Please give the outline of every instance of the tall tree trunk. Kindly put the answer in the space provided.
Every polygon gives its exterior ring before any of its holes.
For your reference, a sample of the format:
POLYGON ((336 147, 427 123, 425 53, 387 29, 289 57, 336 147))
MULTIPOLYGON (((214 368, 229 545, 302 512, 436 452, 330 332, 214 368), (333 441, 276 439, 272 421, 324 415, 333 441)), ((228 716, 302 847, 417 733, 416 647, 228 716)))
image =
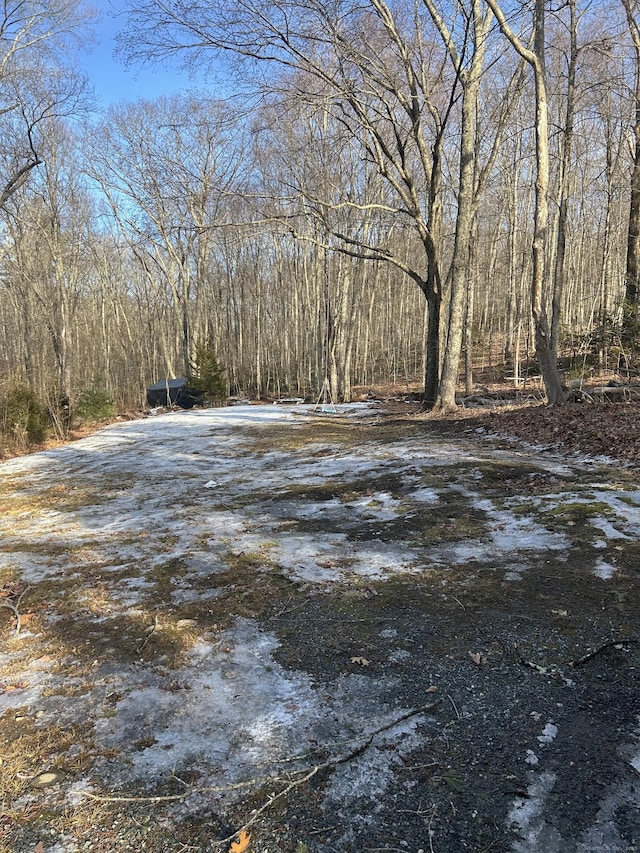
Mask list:
POLYGON ((479 90, 484 59, 487 33, 491 18, 489 14, 482 17, 479 0, 473 0, 472 6, 473 30, 473 54, 469 68, 465 71, 461 66, 462 61, 454 51, 451 55, 463 88, 460 142, 460 153, 457 214, 451 274, 451 285, 447 333, 441 378, 435 407, 444 411, 454 411, 456 407, 455 393, 458 377, 463 336, 464 308, 469 267, 469 248, 474 221, 475 203, 475 159, 477 148, 477 117, 479 90))
POLYGON ((442 167, 442 150, 443 138, 441 130, 437 136, 433 149, 431 178, 429 189, 428 239, 424 241, 425 253, 427 261, 427 270, 426 279, 416 281, 427 299, 427 332, 425 346, 425 377, 423 399, 423 405, 430 410, 436 403, 440 381, 440 335, 442 296, 442 284, 440 270, 440 246, 442 219, 441 199, 442 167))
POLYGON ((474 352, 473 341, 474 308, 475 290, 475 284, 478 272, 477 267, 478 255, 477 251, 478 239, 478 222, 475 218, 473 232, 469 247, 469 254, 467 284, 466 305, 464 327, 465 373, 465 393, 470 396, 474 391, 473 369, 473 356, 474 352))
POLYGON ((534 74, 535 100, 536 168, 534 230, 532 249, 533 268, 531 290, 531 312, 534 328, 536 356, 543 380, 548 403, 552 405, 566 401, 567 396, 558 367, 557 356, 551 337, 551 330, 545 303, 547 279, 546 261, 548 240, 549 213, 548 208, 549 174, 548 104, 545 58, 545 0, 535 0, 534 19, 534 51, 526 48, 512 30, 497 0, 486 0, 499 22, 501 30, 515 49, 531 66, 534 74))
POLYGON ((562 305, 566 276, 566 239, 568 220, 568 205, 573 147, 576 71, 578 56, 576 6, 575 0, 568 0, 570 19, 570 49, 568 66, 564 137, 563 141, 557 205, 557 226, 553 289, 551 331, 551 349, 556 353, 558 352, 562 305))
POLYGON ((633 161, 630 182, 630 205, 629 210, 623 319, 623 342, 628 346, 634 347, 638 331, 640 284, 639 278, 640 272, 640 27, 636 5, 632 0, 622 0, 635 52, 635 85, 634 89, 635 111, 632 150, 633 161))

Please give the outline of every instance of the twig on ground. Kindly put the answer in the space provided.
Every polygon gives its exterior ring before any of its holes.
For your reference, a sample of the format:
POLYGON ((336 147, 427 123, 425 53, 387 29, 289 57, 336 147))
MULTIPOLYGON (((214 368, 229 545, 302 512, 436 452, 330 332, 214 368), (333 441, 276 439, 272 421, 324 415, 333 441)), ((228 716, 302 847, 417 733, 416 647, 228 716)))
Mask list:
POLYGON ((609 648, 612 647, 636 644, 640 642, 640 640, 635 638, 631 638, 627 639, 614 639, 606 642, 577 659, 568 662, 568 665, 574 668, 580 666, 609 648))
MULTIPOLYGON (((595 648, 578 658, 567 662, 565 665, 575 669, 610 648, 640 643, 640 639, 636 638, 618 638, 608 641, 595 648)), ((564 679, 566 683, 571 683, 569 679, 563 674, 558 665, 552 664, 545 667, 523 658, 516 646, 515 648, 518 662, 522 665, 532 669, 542 675, 554 676, 564 679)))
POLYGON ((439 699, 434 702, 420 707, 395 718, 390 722, 381 726, 369 734, 362 745, 345 754, 344 756, 329 760, 327 766, 342 764, 357 757, 367 749, 378 735, 393 728, 400 723, 426 712, 434 709, 441 704, 443 700, 439 699))
POLYGON ((433 840, 435 833, 433 829, 432 830, 432 825, 437 813, 437 806, 434 806, 432 815, 429 821, 428 828, 428 836, 430 853, 435 853, 433 844, 433 840))
POLYGON ((19 609, 21 603, 24 596, 29 589, 29 587, 25 587, 18 597, 15 604, 8 602, 0 602, 0 607, 8 609, 14 614, 16 620, 15 635, 16 637, 20 633, 21 627, 21 615, 19 609))
POLYGON ((541 675, 562 679, 567 686, 571 686, 572 682, 571 679, 567 678, 556 664, 552 664, 548 666, 543 666, 522 657, 516 645, 515 650, 518 663, 533 670, 541 675))
POLYGON ((521 657, 518 652, 518 661, 521 665, 532 669, 542 675, 557 675, 559 674, 555 666, 544 667, 534 662, 521 657))
POLYGON ((141 652, 145 647, 149 641, 151 637, 157 631, 159 621, 157 613, 154 616, 154 623, 150 627, 146 629, 145 633, 145 637, 141 644, 138 648, 138 652, 141 652))
POLYGON ((227 845, 238 835, 252 826, 258 818, 278 800, 283 798, 292 790, 304 784, 318 773, 331 767, 351 761, 365 752, 377 736, 393 728, 400 723, 421 714, 434 709, 443 702, 439 699, 433 703, 405 713, 376 729, 368 735, 362 744, 343 755, 331 758, 324 762, 313 767, 308 773, 297 779, 290 781, 284 789, 277 794, 268 798, 264 804, 252 814, 251 818, 231 835, 217 842, 218 845, 227 845))
POLYGON ((306 600, 300 604, 293 607, 289 607, 289 606, 293 600, 293 596, 290 596, 284 604, 282 608, 275 612, 270 618, 275 619, 279 618, 285 615, 296 612, 302 609, 308 605, 306 600))
POLYGON ((221 793, 244 788, 258 787, 268 784, 284 783, 284 787, 278 793, 268 797, 266 801, 259 809, 255 810, 249 819, 229 836, 214 843, 219 846, 228 844, 240 833, 251 827, 259 818, 266 811, 276 802, 284 798, 293 790, 303 785, 320 772, 347 762, 360 756, 371 744, 378 735, 390 730, 400 723, 436 708, 443 700, 439 699, 434 702, 409 711, 397 717, 360 738, 365 738, 362 743, 343 754, 332 757, 312 767, 306 771, 299 771, 300 775, 294 779, 290 777, 285 779, 281 777, 257 779, 225 786, 199 787, 190 788, 179 794, 144 797, 94 794, 87 791, 77 791, 78 795, 95 801, 107 803, 126 803, 143 802, 152 803, 173 802, 185 799, 195 794, 210 793, 221 793))
POLYGON ((406 853, 406 849, 388 846, 383 847, 372 847, 362 848, 363 851, 366 851, 366 853, 384 853, 384 851, 389 851, 389 853, 406 853))
POLYGON ((260 816, 272 806, 277 801, 283 798, 292 790, 304 784, 319 772, 332 765, 329 760, 323 764, 313 767, 310 771, 300 778, 289 782, 285 788, 278 793, 268 798, 264 804, 254 812, 250 819, 229 836, 214 843, 218 845, 228 845, 238 835, 252 826, 260 816))
POLYGON ((224 793, 266 783, 266 779, 252 779, 244 782, 221 786, 214 786, 191 788, 179 794, 168 795, 144 796, 102 795, 83 790, 72 792, 78 796, 84 797, 96 802, 111 803, 150 803, 173 802, 185 799, 194 794, 207 793, 224 793))
POLYGON ((460 720, 461 718, 459 711, 453 699, 450 694, 446 694, 455 712, 457 719, 460 720))

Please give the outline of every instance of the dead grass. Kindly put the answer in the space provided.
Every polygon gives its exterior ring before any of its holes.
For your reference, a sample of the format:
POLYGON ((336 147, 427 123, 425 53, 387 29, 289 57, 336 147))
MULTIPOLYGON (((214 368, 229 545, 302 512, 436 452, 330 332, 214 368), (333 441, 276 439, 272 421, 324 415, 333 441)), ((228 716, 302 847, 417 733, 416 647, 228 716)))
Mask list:
POLYGON ((0 766, 0 807, 2 812, 18 822, 33 819, 38 810, 45 807, 29 798, 23 801, 23 795, 33 790, 40 775, 46 772, 56 772, 61 775, 82 772, 92 765, 89 753, 82 741, 87 733, 78 727, 66 728, 55 725, 38 728, 38 716, 24 709, 16 709, 11 715, 5 715, 0 733, 0 752, 2 759, 0 766), (69 752, 73 747, 77 747, 74 753, 69 752))

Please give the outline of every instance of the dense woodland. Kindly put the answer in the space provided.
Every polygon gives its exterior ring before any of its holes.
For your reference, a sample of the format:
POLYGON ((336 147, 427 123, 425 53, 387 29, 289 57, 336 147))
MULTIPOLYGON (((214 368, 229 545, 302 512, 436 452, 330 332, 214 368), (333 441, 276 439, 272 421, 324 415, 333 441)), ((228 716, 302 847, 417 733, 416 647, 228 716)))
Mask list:
MULTIPOLYGON (((541 374, 548 402, 565 402, 568 382, 607 368, 632 377, 637 358, 640 203, 640 10, 637 0, 522 2, 490 0, 331 0, 171 2, 131 0, 119 51, 129 63, 168 61, 208 73, 208 85, 157 100, 115 104, 100 115, 73 60, 96 21, 78 0, 12 1, 0 17, 0 218, 2 231, 0 323, 0 393, 39 400, 62 432, 81 400, 93 394, 129 409, 143 405, 145 387, 158 379, 198 373, 196 350, 214 353, 232 396, 291 395, 349 400, 354 386, 423 380, 426 406, 452 409, 458 381, 473 391, 473 368, 489 364, 516 385, 531 371, 541 374)), ((4 426, 14 417, 4 406, 4 426)))

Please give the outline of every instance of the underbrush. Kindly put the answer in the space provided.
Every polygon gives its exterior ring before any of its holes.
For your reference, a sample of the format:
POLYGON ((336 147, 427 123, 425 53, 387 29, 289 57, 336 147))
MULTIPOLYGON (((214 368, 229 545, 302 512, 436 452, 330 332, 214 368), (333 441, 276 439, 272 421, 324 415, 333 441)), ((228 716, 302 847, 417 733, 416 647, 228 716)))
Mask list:
POLYGON ((69 439, 71 431, 110 422, 117 414, 117 407, 106 389, 94 387, 82 391, 72 407, 66 397, 54 394, 50 399, 43 400, 24 383, 14 382, 0 388, 0 460, 39 450, 51 437, 63 440, 69 439))
POLYGON ((31 446, 43 442, 52 430, 53 424, 47 408, 26 385, 19 383, 13 383, 4 392, 0 392, 0 454, 4 455, 13 449, 24 450, 31 446))

